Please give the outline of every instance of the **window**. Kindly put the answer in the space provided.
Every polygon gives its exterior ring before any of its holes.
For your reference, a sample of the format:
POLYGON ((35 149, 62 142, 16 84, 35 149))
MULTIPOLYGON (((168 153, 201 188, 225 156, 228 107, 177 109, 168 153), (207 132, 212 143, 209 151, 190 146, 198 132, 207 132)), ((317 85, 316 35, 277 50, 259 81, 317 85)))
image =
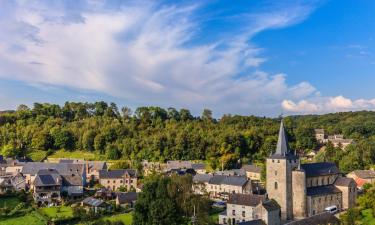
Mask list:
POLYGON ((280 163, 280 160, 277 160, 277 163, 280 163))
POLYGON ((331 198, 331 202, 333 200, 333 196, 331 194, 330 200, 331 198))
POLYGON ((321 178, 321 185, 324 185, 324 178, 321 178))
POLYGON ((313 210, 312 214, 315 215, 315 210, 313 210))
POLYGON ((234 217, 235 213, 235 210, 232 210, 232 214, 234 217))
POLYGON ((275 175, 277 175, 277 171, 275 171, 275 175))
POLYGON ((114 179, 113 182, 114 183, 116 183, 114 179))
POLYGON ((274 160, 272 160, 272 163, 274 163, 274 160))
POLYGON ((245 211, 242 211, 242 217, 245 217, 245 211))
POLYGON ((123 180, 120 180, 120 183, 123 183, 123 180))
POLYGON ((110 183, 109 179, 107 182, 108 183, 110 183))
POLYGON ((321 203, 321 198, 318 199, 319 203, 321 203))
POLYGON ((274 184, 275 190, 279 189, 278 188, 278 183, 276 181, 274 184))
POLYGON ((223 224, 227 224, 226 218, 223 218, 223 224))

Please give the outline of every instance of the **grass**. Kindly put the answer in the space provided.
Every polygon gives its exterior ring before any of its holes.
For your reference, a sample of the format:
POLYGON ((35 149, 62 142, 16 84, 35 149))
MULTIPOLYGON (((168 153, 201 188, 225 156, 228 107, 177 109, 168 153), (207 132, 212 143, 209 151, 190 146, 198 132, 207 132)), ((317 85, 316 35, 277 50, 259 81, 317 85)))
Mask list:
POLYGON ((91 152, 81 151, 67 151, 62 149, 55 152, 47 158, 50 158, 48 159, 61 158, 73 158, 77 159, 94 160, 103 160, 104 158, 105 157, 91 152))
POLYGON ((366 209, 361 212, 362 214, 362 219, 361 221, 363 225, 375 225, 375 218, 374 218, 372 213, 372 209, 366 209))
POLYGON ((115 215, 111 216, 107 216, 102 218, 104 220, 108 220, 112 222, 115 221, 121 221, 126 225, 131 225, 132 223, 132 219, 133 217, 131 211, 130 213, 120 214, 115 215))
POLYGON ((7 208, 11 208, 12 209, 21 202, 17 197, 0 197, 0 208, 4 208, 6 206, 7 208))
POLYGON ((24 216, 19 217, 11 218, 4 220, 0 220, 0 224, 3 225, 23 225, 27 224, 32 225, 45 225, 48 223, 44 220, 34 212, 32 212, 24 216))
POLYGON ((217 224, 218 224, 219 220, 219 214, 225 210, 226 209, 220 208, 212 207, 214 208, 211 208, 209 213, 211 220, 217 224))
POLYGON ((73 211, 71 207, 65 206, 61 206, 59 207, 47 207, 39 209, 40 213, 46 216, 51 219, 64 218, 73 218, 73 211))
POLYGON ((47 153, 46 151, 37 150, 33 150, 27 154, 27 157, 31 158, 33 161, 38 162, 42 161, 46 157, 47 153))

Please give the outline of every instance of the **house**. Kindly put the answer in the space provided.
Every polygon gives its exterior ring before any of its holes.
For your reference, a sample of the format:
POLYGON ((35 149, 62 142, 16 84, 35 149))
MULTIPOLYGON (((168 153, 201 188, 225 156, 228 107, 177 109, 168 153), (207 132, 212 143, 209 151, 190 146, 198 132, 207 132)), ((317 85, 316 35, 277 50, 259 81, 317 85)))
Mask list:
POLYGON ((193 187, 194 191, 198 194, 208 193, 211 198, 217 198, 226 199, 230 193, 234 193, 251 194, 252 192, 252 183, 247 177, 243 176, 232 176, 222 175, 198 174, 193 177, 193 187))
POLYGON ((241 169, 232 169, 230 170, 217 171, 213 174, 218 175, 233 176, 246 176, 246 174, 245 170, 241 169))
POLYGON ((341 134, 336 134, 327 136, 325 133, 324 129, 315 129, 315 137, 318 143, 323 144, 330 142, 335 146, 333 147, 339 147, 343 149, 345 149, 345 147, 353 142, 353 140, 351 139, 345 139, 343 135, 341 134))
POLYGON ((83 182, 81 177, 77 174, 73 173, 73 174, 66 175, 62 175, 62 185, 61 192, 64 193, 65 193, 70 197, 76 198, 77 197, 83 196, 83 182))
POLYGON ((368 184, 370 184, 374 182, 375 180, 375 171, 373 170, 356 170, 351 172, 346 176, 354 179, 358 188, 362 189, 363 185, 367 183, 368 184))
POLYGON ((206 165, 203 163, 194 163, 190 161, 167 161, 166 166, 165 172, 167 172, 175 170, 185 170, 192 169, 196 172, 194 173, 202 174, 206 173, 206 165))
POLYGON ((297 218, 304 218, 313 216, 322 213, 326 207, 332 206, 336 206, 339 210, 343 209, 347 209, 354 206, 357 193, 357 190, 353 179, 349 178, 343 177, 340 171, 334 163, 326 162, 301 164, 298 156, 293 154, 289 147, 283 123, 281 122, 278 141, 275 153, 268 157, 266 163, 266 186, 268 197, 277 201, 281 208, 281 216, 282 220, 291 220, 297 218))
POLYGON ((205 174, 206 172, 206 165, 203 163, 192 163, 191 166, 194 171, 198 174, 205 174))
POLYGON ((95 197, 98 198, 107 200, 111 200, 115 198, 116 197, 116 193, 113 191, 111 190, 113 189, 109 189, 102 187, 104 188, 100 188, 97 192, 96 190, 95 197))
POLYGON ((100 170, 99 173, 99 182, 102 186, 106 188, 111 189, 114 191, 122 187, 126 188, 127 191, 134 189, 134 191, 137 187, 137 174, 136 170, 130 169, 120 169, 118 170, 100 170))
POLYGON ((146 177, 147 176, 152 173, 155 172, 161 172, 162 170, 162 164, 158 162, 150 162, 146 160, 143 160, 141 164, 142 164, 143 173, 146 177))
POLYGON ((219 215, 219 224, 227 224, 232 225, 247 221, 248 222, 256 224, 280 225, 280 208, 276 202, 272 200, 267 199, 266 196, 259 195, 241 194, 230 194, 227 203, 227 208, 225 212, 219 215), (258 221, 256 222, 250 222, 252 221, 258 221))
POLYGON ((262 168, 255 165, 243 165, 241 169, 245 171, 247 177, 252 180, 260 181, 261 179, 261 174, 262 168))
POLYGON ((34 200, 38 205, 39 206, 44 205, 48 205, 52 203, 55 203, 60 202, 61 198, 60 194, 61 190, 62 181, 61 177, 57 171, 52 169, 43 169, 38 171, 33 182, 33 196, 34 200))
POLYGON ((0 177, 0 194, 5 194, 5 193, 13 191, 13 185, 11 183, 11 177, 9 176, 4 176, 0 177))
POLYGON ((82 179, 83 185, 84 187, 86 183, 86 173, 85 164, 71 163, 54 163, 32 162, 28 162, 23 165, 21 172, 25 177, 26 179, 26 185, 33 189, 32 185, 36 175, 38 171, 46 169, 57 170, 58 174, 62 176, 75 174, 76 175, 82 179))
POLYGON ((89 210, 91 210, 95 213, 99 213, 98 212, 111 210, 111 207, 107 203, 102 200, 91 197, 87 197, 89 198, 85 198, 81 203, 81 206, 84 207, 85 207, 89 210))
POLYGON ((5 192, 12 191, 18 191, 25 190, 26 186, 25 185, 25 179, 22 175, 22 174, 19 173, 15 175, 9 175, 1 176, 0 179, 0 194, 7 193, 5 192))
POLYGON ((137 193, 135 192, 118 192, 116 198, 116 205, 119 205, 124 207, 126 206, 130 206, 128 207, 133 208, 137 199, 137 193))
POLYGON ((98 181, 99 179, 99 171, 108 169, 107 163, 104 161, 85 161, 81 159, 61 159, 60 158, 59 163, 72 164, 79 164, 84 165, 86 177, 87 177, 87 182, 91 181, 90 180, 94 181, 98 181))

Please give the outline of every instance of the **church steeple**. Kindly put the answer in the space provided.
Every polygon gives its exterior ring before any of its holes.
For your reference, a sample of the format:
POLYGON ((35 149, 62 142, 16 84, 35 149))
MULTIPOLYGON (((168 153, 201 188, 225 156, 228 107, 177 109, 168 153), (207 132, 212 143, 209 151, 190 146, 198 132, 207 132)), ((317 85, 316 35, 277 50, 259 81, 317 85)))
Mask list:
POLYGON ((275 154, 283 156, 287 155, 289 153, 289 149, 287 139, 286 133, 285 131, 283 122, 281 121, 279 133, 277 145, 275 154))

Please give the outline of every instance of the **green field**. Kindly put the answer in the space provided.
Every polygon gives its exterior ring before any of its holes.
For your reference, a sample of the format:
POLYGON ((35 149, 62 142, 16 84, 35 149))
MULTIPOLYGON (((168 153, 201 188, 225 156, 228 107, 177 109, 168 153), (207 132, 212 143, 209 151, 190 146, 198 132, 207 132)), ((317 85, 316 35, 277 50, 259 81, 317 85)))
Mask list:
POLYGON ((131 225, 132 223, 132 213, 127 213, 123 214, 120 214, 111 216, 107 216, 102 218, 103 220, 116 221, 121 221, 126 225, 131 225))
POLYGON ((3 225, 46 225, 47 223, 44 219, 39 216, 34 212, 31 212, 31 213, 21 217, 17 217, 4 220, 0 220, 0 224, 3 225))
POLYGON ((73 211, 71 207, 66 206, 62 206, 60 207, 47 207, 39 209, 39 212, 44 215, 51 219, 64 218, 73 218, 73 211))
POLYGON ((47 151, 35 150, 30 151, 32 152, 27 153, 27 157, 31 158, 32 160, 36 162, 40 162, 40 161, 44 160, 47 155, 47 151))
POLYGON ((13 208, 21 202, 17 197, 0 197, 0 208, 4 208, 5 207, 13 209, 11 208, 13 208))
POLYGON ((49 159, 58 158, 73 158, 77 159, 94 160, 104 160, 105 158, 105 157, 95 153, 83 151, 72 151, 72 152, 64 150, 58 150, 48 157, 49 159))

